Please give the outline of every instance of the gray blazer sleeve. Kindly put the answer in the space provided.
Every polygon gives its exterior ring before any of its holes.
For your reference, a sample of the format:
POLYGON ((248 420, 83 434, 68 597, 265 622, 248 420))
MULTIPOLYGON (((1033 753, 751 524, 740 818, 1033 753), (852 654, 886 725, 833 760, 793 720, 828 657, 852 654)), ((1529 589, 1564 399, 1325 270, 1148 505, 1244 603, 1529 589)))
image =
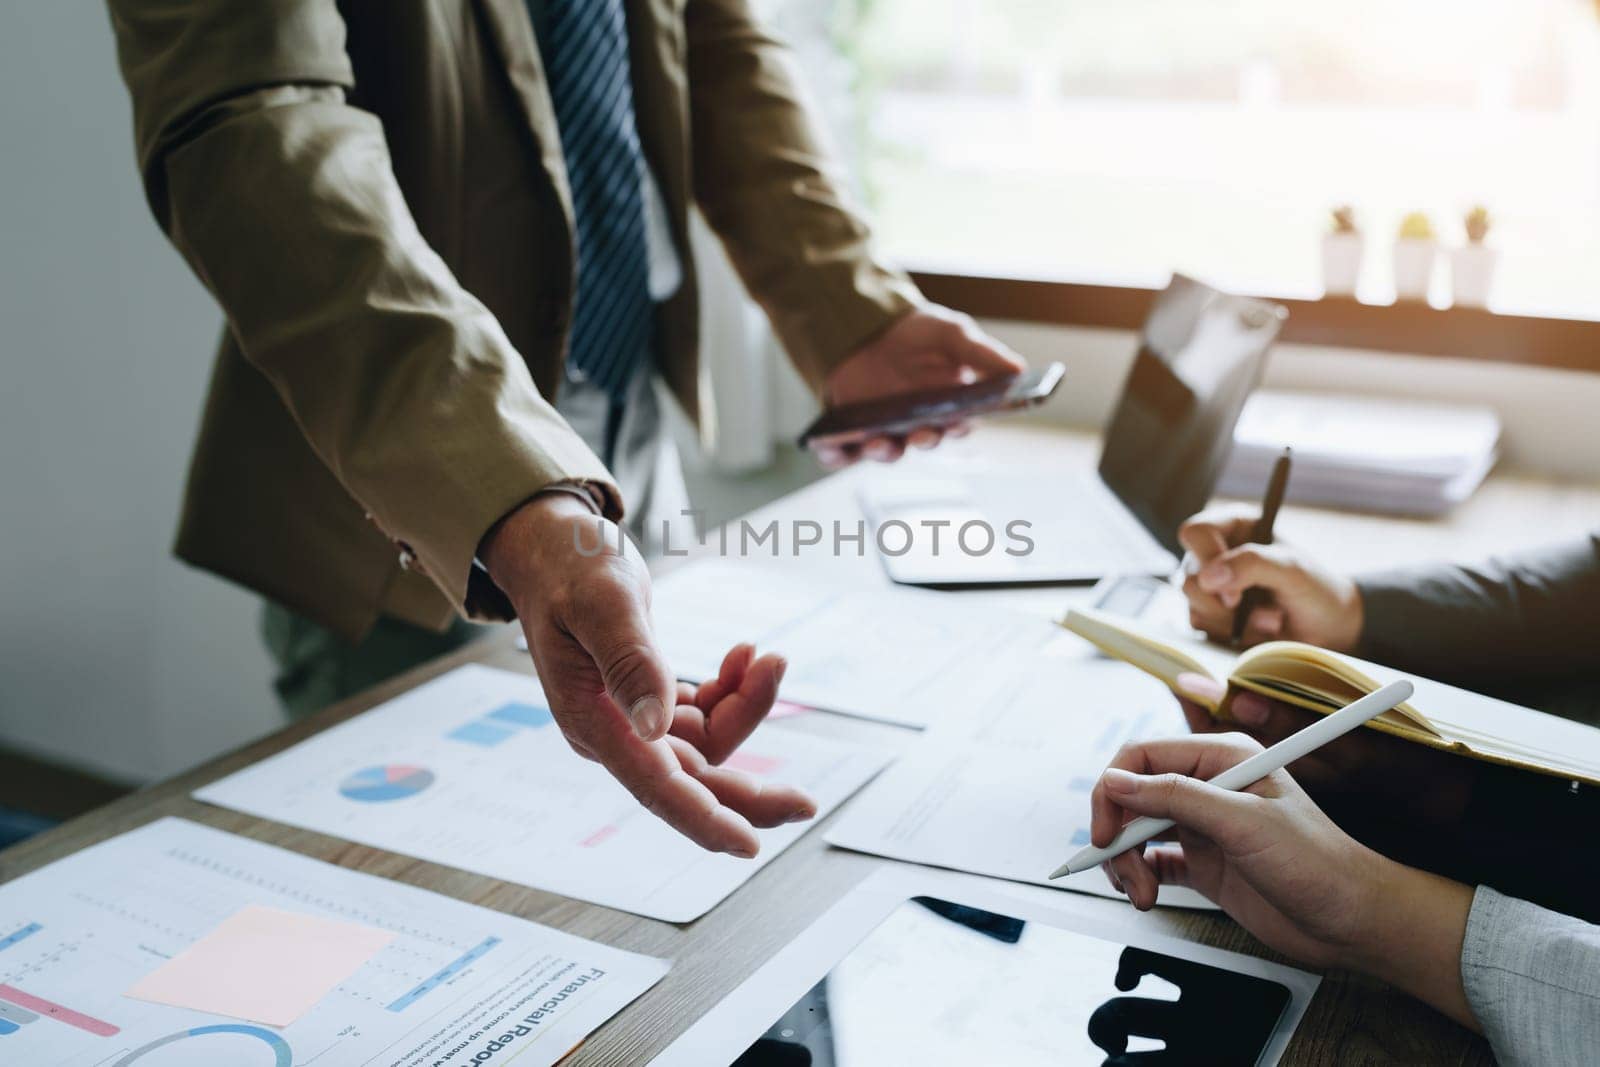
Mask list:
POLYGON ((1596 634, 1600 634, 1600 532, 1574 542, 1473 565, 1444 565, 1379 573, 1357 578, 1365 609, 1364 630, 1356 652, 1361 657, 1441 680, 1466 681, 1535 675, 1574 675, 1600 671, 1596 634))
POLYGON ((1467 999, 1501 1065, 1592 1065, 1600 1055, 1600 927, 1501 894, 1483 885, 1476 890, 1462 949, 1461 974, 1467 999))

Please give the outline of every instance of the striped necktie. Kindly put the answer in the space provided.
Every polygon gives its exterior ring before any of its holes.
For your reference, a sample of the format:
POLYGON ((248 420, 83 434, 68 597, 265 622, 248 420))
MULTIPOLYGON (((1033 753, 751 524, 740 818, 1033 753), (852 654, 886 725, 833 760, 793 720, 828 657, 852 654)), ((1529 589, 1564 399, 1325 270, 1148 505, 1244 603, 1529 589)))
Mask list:
POLYGON ((650 343, 654 308, 648 289, 648 251, 641 186, 644 162, 636 128, 622 0, 546 0, 547 39, 543 42, 549 88, 559 129, 574 212, 577 269, 569 357, 583 375, 615 398, 622 398, 650 343))

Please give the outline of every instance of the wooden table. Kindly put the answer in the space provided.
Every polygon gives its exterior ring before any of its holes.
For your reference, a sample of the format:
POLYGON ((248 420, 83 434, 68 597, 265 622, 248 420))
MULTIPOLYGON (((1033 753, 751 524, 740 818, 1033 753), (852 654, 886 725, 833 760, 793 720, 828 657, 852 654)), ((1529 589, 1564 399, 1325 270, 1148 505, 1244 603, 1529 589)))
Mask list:
MULTIPOLYGON (((462 663, 475 662, 528 671, 527 657, 515 649, 509 629, 178 777, 162 782, 0 854, 0 883, 161 816, 176 815, 334 863, 472 902, 623 948, 670 959, 673 968, 662 982, 599 1030, 565 1062, 573 1065, 644 1063, 857 883, 891 861, 830 849, 817 829, 807 834, 708 915, 684 927, 650 920, 211 807, 191 799, 190 791, 290 746, 462 663)), ((1365 567, 1541 540, 1600 524, 1600 489, 1562 486, 1502 474, 1448 521, 1397 521, 1295 508, 1285 509, 1278 528, 1340 567, 1365 567)), ((1401 993, 1359 977, 1329 975, 1289 1048, 1289 1063, 1490 1063, 1485 1043, 1401 993)), ((1039 466, 1044 479, 1092 461, 1095 441, 1088 436, 1055 432, 993 429, 913 462, 913 467, 961 467, 997 462, 1039 466)), ((855 489, 880 470, 861 469, 825 480, 760 510, 751 520, 807 518, 824 522, 856 518, 855 489)), ((1160 910, 1147 918, 1165 931, 1211 945, 1273 958, 1272 954, 1224 916, 1160 910)), ((794 724, 830 734, 902 747, 915 737, 910 731, 841 717, 813 714, 794 724)), ((1059 589, 972 595, 1050 614, 1058 613, 1068 594, 1059 589)), ((884 581, 877 562, 870 556, 800 561, 863 582, 884 581)), ((1083 896, 1084 908, 1113 917, 1126 917, 1127 904, 1083 896)))

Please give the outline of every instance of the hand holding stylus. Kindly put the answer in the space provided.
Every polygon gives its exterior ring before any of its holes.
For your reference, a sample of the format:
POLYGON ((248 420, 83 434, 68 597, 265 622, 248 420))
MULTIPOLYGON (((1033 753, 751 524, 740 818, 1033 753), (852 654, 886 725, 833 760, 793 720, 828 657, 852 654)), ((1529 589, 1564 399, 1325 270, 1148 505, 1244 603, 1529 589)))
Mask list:
MULTIPOLYGON (((1397 679, 1275 744, 1226 769, 1204 783, 1211 790, 1240 791, 1402 703, 1412 695, 1413 687, 1409 681, 1397 679)), ((1080 872, 1108 861, 1145 843, 1175 826, 1172 818, 1144 817, 1129 822, 1106 845, 1085 847, 1051 874, 1052 879, 1080 872)), ((1106 773, 1107 779, 1119 772, 1114 769, 1106 773)))
POLYGON ((1462 941, 1474 893, 1470 887, 1396 863, 1351 839, 1319 809, 1285 770, 1273 770, 1244 791, 1226 791, 1208 782, 1264 750, 1243 734, 1194 736, 1131 744, 1123 749, 1092 792, 1091 839, 1109 845, 1130 815, 1175 820, 1177 842, 1127 850, 1104 866, 1113 886, 1142 911, 1154 906, 1160 884, 1183 885, 1203 894, 1268 946, 1308 965, 1363 971, 1412 994, 1472 1029, 1481 1029, 1467 1004, 1461 978, 1462 941))

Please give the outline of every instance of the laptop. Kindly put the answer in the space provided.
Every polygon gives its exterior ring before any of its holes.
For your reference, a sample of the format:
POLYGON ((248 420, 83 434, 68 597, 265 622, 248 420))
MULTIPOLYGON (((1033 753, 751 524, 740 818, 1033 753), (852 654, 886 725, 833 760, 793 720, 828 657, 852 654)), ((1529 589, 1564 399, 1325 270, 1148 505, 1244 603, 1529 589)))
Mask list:
POLYGON ((1207 505, 1231 448, 1234 427, 1244 403, 1259 381, 1268 351, 1288 314, 1280 304, 1224 293, 1191 278, 1176 274, 1155 302, 1144 325, 1138 352, 1106 430, 1098 470, 1054 477, 1037 471, 1026 474, 1002 470, 945 477, 887 477, 861 491, 861 502, 888 576, 897 583, 944 588, 1004 585, 1092 583, 1110 575, 1170 575, 1183 553, 1175 535, 1182 521, 1207 505), (944 523, 936 550, 931 536, 904 537, 885 523, 903 523, 915 534, 934 529, 927 522, 944 523), (963 544, 954 535, 975 520, 996 533, 988 551, 983 527, 971 527, 963 544))

